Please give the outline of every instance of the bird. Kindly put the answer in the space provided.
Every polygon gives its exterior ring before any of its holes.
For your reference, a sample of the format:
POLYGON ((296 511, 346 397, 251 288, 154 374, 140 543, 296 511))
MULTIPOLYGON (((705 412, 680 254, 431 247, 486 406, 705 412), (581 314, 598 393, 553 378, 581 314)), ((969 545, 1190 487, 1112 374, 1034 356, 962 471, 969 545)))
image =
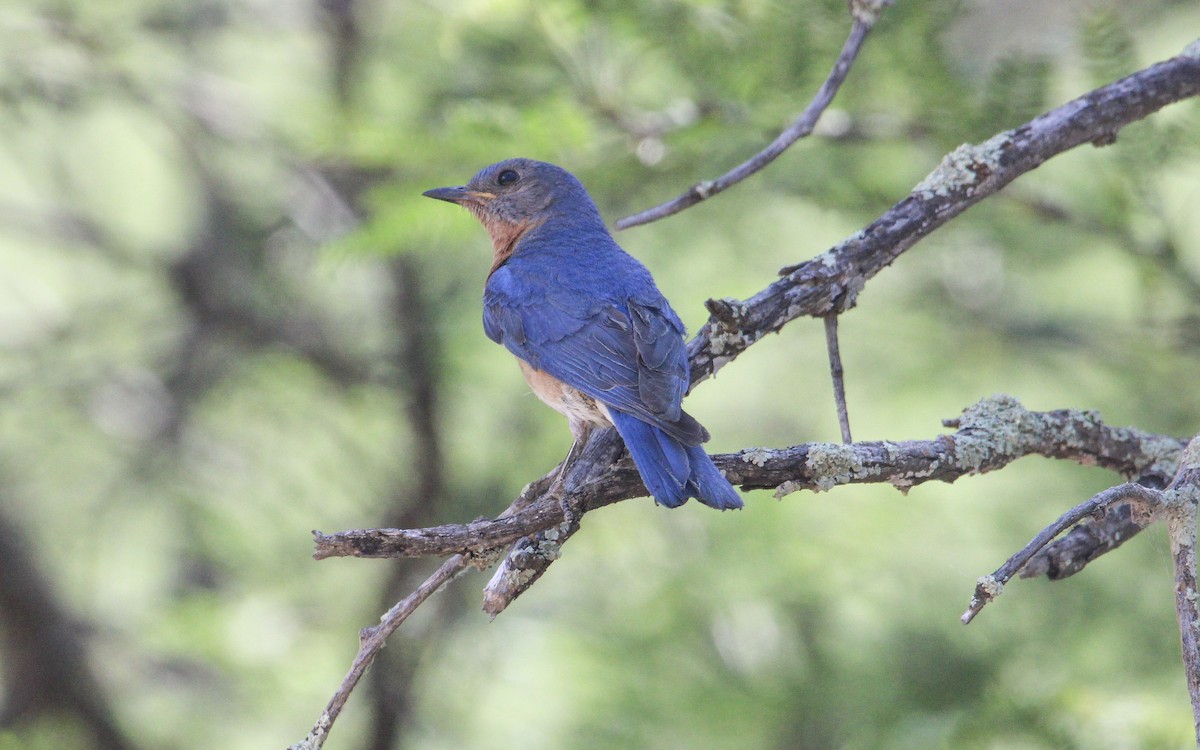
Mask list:
POLYGON ((575 176, 557 165, 526 158, 513 158, 482 168, 466 185, 428 190, 422 195, 466 207, 481 223, 490 236, 494 252, 483 293, 483 327, 487 336, 516 356, 525 380, 539 399, 566 417, 575 442, 557 474, 557 486, 595 428, 616 427, 645 485, 655 502, 669 508, 681 507, 690 497, 719 510, 742 508, 743 500, 702 448, 710 433, 680 406, 690 382, 683 323, 658 288, 646 267, 616 244, 587 190, 575 176))

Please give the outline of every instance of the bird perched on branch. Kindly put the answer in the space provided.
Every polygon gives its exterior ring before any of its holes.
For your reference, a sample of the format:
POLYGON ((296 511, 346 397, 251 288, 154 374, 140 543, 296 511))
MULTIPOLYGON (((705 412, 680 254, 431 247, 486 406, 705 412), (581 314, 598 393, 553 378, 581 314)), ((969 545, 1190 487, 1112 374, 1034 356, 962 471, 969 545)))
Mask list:
POLYGON ((558 487, 594 426, 615 426, 633 458, 644 484, 657 502, 673 509, 692 497, 715 509, 742 508, 743 501, 700 446, 710 437, 704 427, 680 407, 690 381, 683 324, 658 289, 647 269, 615 243, 587 191, 573 175, 555 165, 518 157, 486 167, 463 186, 428 190, 423 195, 467 207, 487 229, 495 251, 484 293, 483 323, 486 334, 514 354, 530 387, 541 400, 567 417, 575 441, 555 480, 558 487))

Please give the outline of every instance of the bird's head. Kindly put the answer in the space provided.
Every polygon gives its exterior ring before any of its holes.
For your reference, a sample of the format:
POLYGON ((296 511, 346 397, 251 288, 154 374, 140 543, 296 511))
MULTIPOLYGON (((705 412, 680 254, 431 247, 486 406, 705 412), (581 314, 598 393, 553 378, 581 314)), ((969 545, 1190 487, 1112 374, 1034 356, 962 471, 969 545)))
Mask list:
POLYGON ((458 204, 470 210, 489 232, 497 256, 495 268, 512 254, 515 244, 525 233, 550 221, 604 225, 596 207, 579 181, 567 171, 552 164, 525 158, 513 158, 491 165, 481 170, 464 186, 440 188, 424 191, 425 196, 458 204))

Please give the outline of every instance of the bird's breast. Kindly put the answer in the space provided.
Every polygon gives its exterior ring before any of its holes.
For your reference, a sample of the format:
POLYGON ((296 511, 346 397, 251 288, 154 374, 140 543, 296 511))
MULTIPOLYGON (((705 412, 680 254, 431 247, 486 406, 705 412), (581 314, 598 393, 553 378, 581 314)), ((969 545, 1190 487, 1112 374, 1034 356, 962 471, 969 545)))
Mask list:
POLYGON ((543 371, 536 369, 523 360, 518 360, 522 373, 534 394, 543 402, 568 418, 572 431, 576 432, 577 425, 589 423, 604 427, 613 426, 606 406, 601 402, 543 371))

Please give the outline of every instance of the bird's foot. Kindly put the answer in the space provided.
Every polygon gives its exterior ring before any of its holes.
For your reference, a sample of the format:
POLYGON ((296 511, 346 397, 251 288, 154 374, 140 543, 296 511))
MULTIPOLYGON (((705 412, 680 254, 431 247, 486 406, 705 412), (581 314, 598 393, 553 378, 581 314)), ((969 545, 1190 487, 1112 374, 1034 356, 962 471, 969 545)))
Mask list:
POLYGON ((568 529, 577 525, 582 514, 578 499, 573 495, 566 492, 564 486, 564 471, 560 471, 545 494, 557 499, 563 514, 565 524, 568 529))
POLYGON ((583 512, 577 497, 573 495, 567 495, 563 494, 558 497, 563 514, 565 527, 568 529, 574 528, 578 526, 583 512))

